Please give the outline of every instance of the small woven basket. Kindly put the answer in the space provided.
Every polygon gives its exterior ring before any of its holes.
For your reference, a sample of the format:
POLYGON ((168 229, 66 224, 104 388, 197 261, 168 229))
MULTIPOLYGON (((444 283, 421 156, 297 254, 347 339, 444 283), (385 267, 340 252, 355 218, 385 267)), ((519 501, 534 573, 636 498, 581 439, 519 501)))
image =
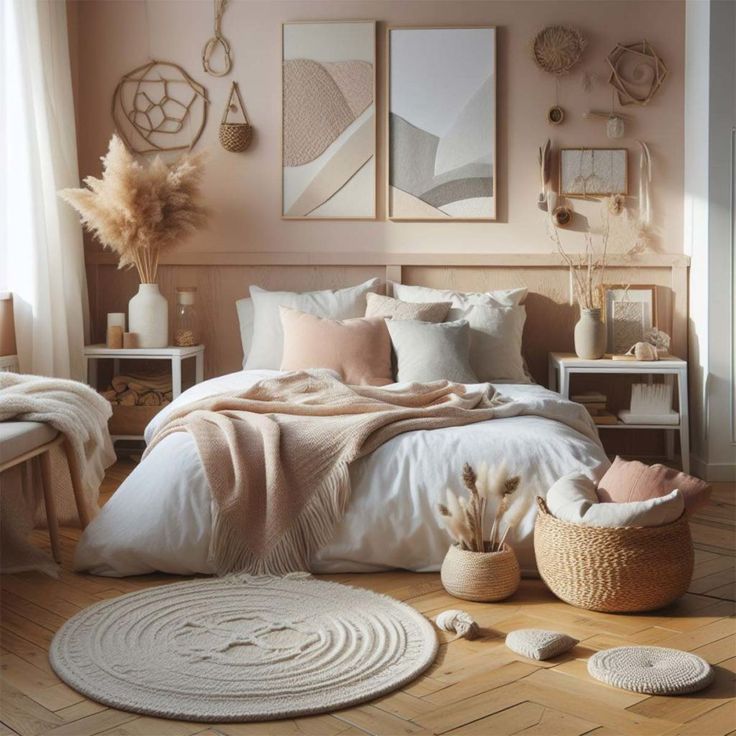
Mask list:
POLYGON ((441 568, 441 581, 447 592, 454 596, 465 600, 486 602, 497 601, 510 597, 518 590, 521 576, 519 564, 513 549, 505 544, 499 552, 478 552, 463 550, 454 544, 449 547, 441 568))
POLYGON ((231 123, 221 122, 219 129, 219 139, 220 143, 225 150, 232 152, 241 152, 247 149, 252 139, 252 126, 248 123, 231 123))
POLYGON ((219 128, 219 142, 224 149, 231 152, 241 152, 247 149, 251 142, 253 129, 247 118, 243 102, 237 82, 233 81, 229 98, 219 128), (231 110, 240 112, 243 117, 243 122, 227 122, 228 115, 231 110), (239 104, 239 109, 234 99, 236 97, 239 104))
POLYGON ((537 565, 541 576, 552 592, 565 602, 584 609, 615 613, 650 611, 666 606, 685 593, 689 586, 694 566, 694 551, 687 518, 684 514, 672 523, 654 527, 599 528, 566 522, 551 516, 543 499, 538 498, 539 512, 535 523, 534 544, 537 565))

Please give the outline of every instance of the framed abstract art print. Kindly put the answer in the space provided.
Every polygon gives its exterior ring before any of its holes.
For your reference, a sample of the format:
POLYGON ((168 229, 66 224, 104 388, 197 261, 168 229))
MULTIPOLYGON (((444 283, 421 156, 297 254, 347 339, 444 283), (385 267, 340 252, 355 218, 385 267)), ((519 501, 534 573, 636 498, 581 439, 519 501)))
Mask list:
POLYGON ((604 308, 607 333, 607 350, 614 354, 623 354, 637 342, 642 341, 646 332, 657 325, 657 310, 656 285, 616 285, 606 284, 601 287, 602 295, 601 302, 604 308))
POLYGON ((496 219, 497 202, 496 147, 496 29, 492 27, 453 27, 421 28, 395 27, 388 30, 388 80, 387 133, 389 148, 387 206, 389 219, 395 220, 457 221, 462 220, 491 221, 496 219))
POLYGON ((282 217, 288 219, 374 219, 376 215, 376 180, 375 159, 376 137, 375 110, 375 21, 370 21, 285 22, 282 28, 282 217))

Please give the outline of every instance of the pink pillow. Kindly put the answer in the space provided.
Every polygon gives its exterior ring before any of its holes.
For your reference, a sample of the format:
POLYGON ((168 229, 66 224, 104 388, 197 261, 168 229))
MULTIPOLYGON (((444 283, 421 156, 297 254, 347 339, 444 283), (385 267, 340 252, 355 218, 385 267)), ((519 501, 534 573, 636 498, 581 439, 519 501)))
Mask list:
POLYGON ((708 483, 697 478, 660 464, 650 466, 638 461, 627 461, 617 456, 611 466, 601 479, 597 488, 597 494, 600 501, 621 503, 646 500, 665 496, 675 489, 679 489, 684 497, 686 512, 690 513, 707 502, 710 496, 711 487, 708 483))
POLYGON ((281 306, 280 311, 284 337, 281 370, 297 370, 315 368, 328 368, 340 373, 345 383, 355 385, 364 384, 380 386, 392 383, 391 356, 391 342, 384 318, 358 318, 335 320, 320 317, 281 306))

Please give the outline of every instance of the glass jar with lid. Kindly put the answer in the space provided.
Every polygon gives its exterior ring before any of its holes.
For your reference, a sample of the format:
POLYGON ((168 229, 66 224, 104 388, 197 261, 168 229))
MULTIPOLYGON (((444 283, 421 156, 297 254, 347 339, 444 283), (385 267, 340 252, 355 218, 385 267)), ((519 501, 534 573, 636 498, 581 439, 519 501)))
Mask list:
POLYGON ((199 322, 195 304, 197 287, 176 287, 177 301, 174 330, 174 342, 176 346, 183 347, 198 345, 200 340, 199 322))

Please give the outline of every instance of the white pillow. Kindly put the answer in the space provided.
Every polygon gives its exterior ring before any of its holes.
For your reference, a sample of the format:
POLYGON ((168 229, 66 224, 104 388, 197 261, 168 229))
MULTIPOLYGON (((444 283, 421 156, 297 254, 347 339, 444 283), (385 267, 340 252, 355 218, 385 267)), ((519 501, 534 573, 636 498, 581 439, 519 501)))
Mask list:
POLYGON ((546 501, 550 513, 559 519, 582 525, 608 528, 621 527, 648 527, 664 525, 673 522, 679 518, 684 511, 684 498, 681 492, 677 489, 665 496, 642 501, 622 503, 602 503, 598 501, 595 483, 585 476, 572 473, 559 478, 548 491, 546 501))
MULTIPOLYGON (((321 317, 338 320, 360 317, 364 315, 366 308, 366 293, 377 290, 380 284, 380 279, 375 278, 356 286, 338 290, 325 290, 301 293, 282 291, 268 291, 256 286, 250 286, 252 313, 252 334, 249 345, 244 342, 244 369, 279 369, 282 361, 283 347, 283 333, 279 308, 283 306, 321 317)), ((249 311, 247 304, 238 305, 238 313, 241 320, 241 339, 246 340, 249 332, 248 319, 249 311)))
POLYGON ((501 307, 481 305, 474 305, 463 308, 452 308, 447 315, 447 321, 466 320, 470 327, 470 363, 479 381, 522 383, 526 384, 530 381, 525 369, 521 351, 523 330, 526 318, 525 306, 501 307))
POLYGON ((524 287, 512 289, 487 292, 460 292, 452 290, 443 290, 426 287, 401 284, 392 282, 393 296, 403 301, 410 302, 433 302, 450 301, 455 308, 464 308, 476 304, 505 307, 518 306, 527 296, 528 289, 524 287))
POLYGON ((254 311, 252 298, 244 298, 236 301, 236 308, 240 330, 241 344, 243 352, 243 368, 245 368, 246 361, 251 347, 254 327, 254 311))
POLYGON ((433 323, 411 320, 401 320, 385 319, 396 356, 397 372, 397 382, 429 382, 437 380, 447 380, 460 383, 477 383, 477 379, 472 370, 469 360, 470 335, 468 323, 464 321, 439 323, 433 323))

